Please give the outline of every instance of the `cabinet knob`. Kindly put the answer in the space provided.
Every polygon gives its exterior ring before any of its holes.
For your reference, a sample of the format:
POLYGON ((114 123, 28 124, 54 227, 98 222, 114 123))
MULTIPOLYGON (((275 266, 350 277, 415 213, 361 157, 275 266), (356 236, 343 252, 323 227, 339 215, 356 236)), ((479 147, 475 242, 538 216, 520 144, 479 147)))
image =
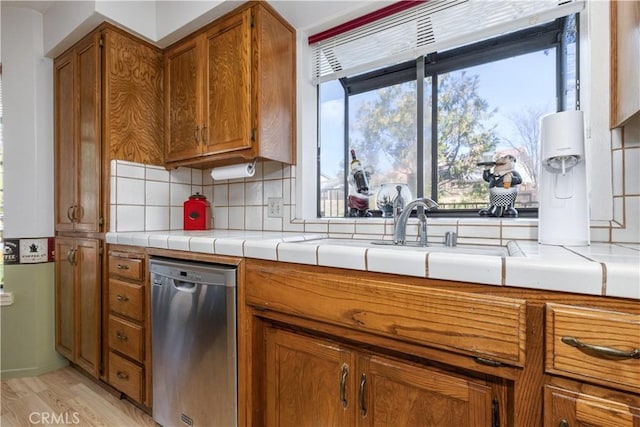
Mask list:
POLYGON ((129 378, 128 374, 124 372, 120 371, 117 371, 116 375, 119 379, 126 380, 129 378))
POLYGON ((569 427, 569 422, 566 420, 564 419, 559 422, 558 427, 569 427))
POLYGON ((119 340, 123 341, 127 341, 128 339, 128 338, 123 332, 119 331, 116 332, 116 336, 119 340))
POLYGON ((116 299, 119 301, 125 302, 129 300, 129 298, 125 295, 117 294, 116 299))

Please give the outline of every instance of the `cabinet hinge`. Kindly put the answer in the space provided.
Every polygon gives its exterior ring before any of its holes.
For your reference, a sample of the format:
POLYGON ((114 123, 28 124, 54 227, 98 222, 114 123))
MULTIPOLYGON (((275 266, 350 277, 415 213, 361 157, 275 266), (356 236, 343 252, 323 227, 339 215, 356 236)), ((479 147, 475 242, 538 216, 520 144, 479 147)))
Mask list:
POLYGON ((104 46, 104 43, 102 35, 99 40, 99 46, 102 47, 104 46))
POLYGON ((254 15, 251 15, 250 20, 250 27, 253 28, 254 28, 255 24, 254 15))
POLYGON ((101 246, 99 249, 99 255, 102 256, 104 251, 103 247, 101 246))
POLYGON ((251 141, 255 141, 255 128, 252 128, 251 130, 250 137, 251 141))
POLYGON ((100 226, 104 225, 104 217, 100 217, 98 221, 98 222, 100 226))
POLYGON ((499 402, 497 398, 494 398, 492 402, 492 427, 500 427, 499 402))

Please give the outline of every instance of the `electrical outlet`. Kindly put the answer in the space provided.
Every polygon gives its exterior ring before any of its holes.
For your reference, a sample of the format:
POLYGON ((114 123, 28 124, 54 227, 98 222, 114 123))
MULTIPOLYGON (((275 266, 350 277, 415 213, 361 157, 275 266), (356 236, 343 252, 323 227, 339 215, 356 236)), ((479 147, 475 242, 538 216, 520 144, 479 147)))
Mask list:
POLYGON ((283 198, 268 198, 268 217, 277 218, 283 218, 283 198))

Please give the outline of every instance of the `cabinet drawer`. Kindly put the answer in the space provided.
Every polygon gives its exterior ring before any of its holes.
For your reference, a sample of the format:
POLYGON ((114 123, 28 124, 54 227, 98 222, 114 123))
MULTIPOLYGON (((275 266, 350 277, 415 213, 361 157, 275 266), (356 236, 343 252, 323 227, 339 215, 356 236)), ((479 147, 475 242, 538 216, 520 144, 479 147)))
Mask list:
POLYGON ((143 368, 123 358, 112 352, 109 352, 109 383, 116 388, 137 401, 141 402, 142 398, 143 372, 143 368))
POLYGON ((525 363, 526 305, 524 300, 445 290, 401 283, 367 279, 362 277, 346 280, 344 272, 334 273, 324 269, 320 272, 310 268, 291 269, 271 263, 253 262, 247 265, 246 287, 246 299, 250 305, 343 326, 396 339, 464 353, 520 366, 525 363))
POLYGON ((143 321, 143 313, 144 315, 143 304, 144 299, 143 296, 144 290, 143 286, 113 279, 109 279, 109 307, 111 311, 129 317, 138 321, 143 321))
POLYGON ((143 260, 141 259, 121 257, 122 256, 109 255, 109 274, 111 278, 116 276, 133 280, 144 280, 143 272, 143 260))
POLYGON ((590 381, 640 393, 640 315, 547 303, 546 322, 546 368, 548 372, 590 381))
POLYGON ((545 385, 544 390, 544 426, 559 426, 563 425, 572 426, 633 427, 640 423, 640 408, 631 405, 627 402, 594 396, 587 394, 564 389, 555 386, 545 385))
POLYGON ((116 350, 138 361, 142 362, 144 345, 143 336, 143 329, 142 327, 111 315, 109 318, 109 346, 112 350, 116 350))

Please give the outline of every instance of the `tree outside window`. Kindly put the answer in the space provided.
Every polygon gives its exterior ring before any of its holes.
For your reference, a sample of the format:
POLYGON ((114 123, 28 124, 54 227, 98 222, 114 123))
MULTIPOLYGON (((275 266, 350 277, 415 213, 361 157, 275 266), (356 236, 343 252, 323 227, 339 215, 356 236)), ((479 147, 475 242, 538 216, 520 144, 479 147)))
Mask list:
POLYGON ((375 191, 384 183, 407 183, 413 196, 426 196, 436 199, 442 212, 466 210, 471 214, 486 206, 488 201, 488 187, 482 178, 482 168, 477 165, 488 152, 496 156, 510 154, 517 158, 517 169, 523 177, 516 204, 519 209, 537 207, 537 192, 539 120, 542 116, 560 110, 559 99, 576 98, 575 89, 570 87, 576 78, 575 72, 568 64, 575 68, 575 34, 568 48, 556 42, 541 42, 533 49, 522 40, 522 49, 513 49, 519 42, 512 36, 507 38, 508 49, 495 48, 496 54, 488 53, 485 61, 468 48, 459 56, 450 55, 451 67, 425 62, 424 77, 395 82, 392 73, 370 73, 372 90, 366 90, 366 79, 359 78, 360 87, 354 90, 349 86, 349 79, 324 83, 319 86, 320 130, 320 216, 344 216, 344 198, 346 169, 344 150, 354 149, 363 164, 370 172, 371 208, 375 209, 375 191), (423 84, 423 102, 420 109, 417 86, 423 84), (379 79, 385 79, 391 84, 380 84, 379 79), (420 132, 423 136, 420 144, 418 136, 420 132))

